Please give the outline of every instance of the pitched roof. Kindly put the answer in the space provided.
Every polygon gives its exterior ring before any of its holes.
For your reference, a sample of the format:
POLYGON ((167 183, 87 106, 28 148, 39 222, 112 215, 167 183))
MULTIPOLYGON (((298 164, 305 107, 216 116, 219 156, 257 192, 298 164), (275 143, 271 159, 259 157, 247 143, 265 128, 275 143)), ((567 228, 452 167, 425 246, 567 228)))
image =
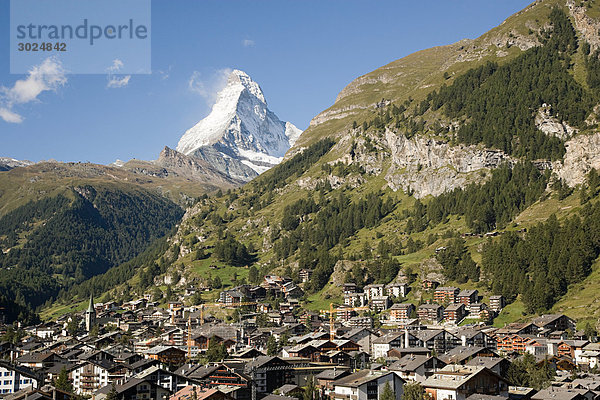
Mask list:
POLYGON ((369 382, 394 373, 390 371, 385 372, 383 371, 376 371, 365 369, 367 370, 362 370, 348 376, 341 378, 333 382, 334 386, 358 387, 368 382, 369 382))

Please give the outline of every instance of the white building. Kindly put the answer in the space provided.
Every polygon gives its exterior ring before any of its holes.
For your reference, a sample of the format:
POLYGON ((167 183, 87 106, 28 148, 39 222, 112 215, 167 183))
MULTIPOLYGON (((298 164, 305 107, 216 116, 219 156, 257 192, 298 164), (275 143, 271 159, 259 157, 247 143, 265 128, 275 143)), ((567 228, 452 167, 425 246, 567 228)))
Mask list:
POLYGON ((391 283, 385 286, 385 288, 386 293, 388 296, 392 296, 397 298, 406 297, 406 294, 407 296, 409 290, 409 286, 405 283, 391 283))
POLYGON ((4 361, 0 360, 0 396, 16 392, 28 387, 39 388, 41 382, 39 377, 32 371, 23 367, 18 367, 4 361))
POLYGON ((395 395, 396 400, 401 400, 403 393, 403 385, 407 382, 394 372, 388 371, 382 371, 362 370, 343 378, 339 379, 334 382, 334 398, 345 400, 363 400, 380 398, 387 382, 395 395))

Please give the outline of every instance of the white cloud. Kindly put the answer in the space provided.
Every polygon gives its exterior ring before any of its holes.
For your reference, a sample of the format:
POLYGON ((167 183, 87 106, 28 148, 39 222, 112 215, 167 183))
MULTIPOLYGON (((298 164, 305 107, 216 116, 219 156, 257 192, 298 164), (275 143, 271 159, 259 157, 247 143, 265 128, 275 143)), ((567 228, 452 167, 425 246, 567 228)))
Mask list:
POLYGON ((115 59, 110 67, 107 68, 108 73, 108 77, 107 88, 122 88, 128 85, 132 75, 125 75, 120 77, 114 76, 123 68, 124 64, 120 59, 115 59))
POLYGON ((253 47, 255 45, 255 41, 250 39, 246 39, 242 40, 242 45, 245 47, 253 47))
POLYGON ((216 100, 216 96, 219 91, 224 88, 227 83, 228 78, 232 71, 231 69, 227 68, 215 71, 209 78, 203 78, 202 74, 198 71, 194 71, 188 81, 188 89, 192 92, 202 96, 207 102, 212 104, 216 100))
POLYGON ((122 61, 119 59, 114 59, 113 62, 112 66, 111 66, 106 69, 110 72, 108 73, 115 73, 119 71, 124 65, 122 61))
POLYGON ((119 88, 127 86, 132 75, 128 75, 121 78, 114 77, 114 76, 110 77, 108 82, 107 85, 108 88, 119 88))
POLYGON ((22 116, 19 115, 6 108, 0 107, 0 118, 1 118, 5 121, 11 123, 21 123, 23 120, 22 116))
POLYGON ((158 70, 159 75, 160 73, 161 79, 161 80, 165 80, 169 79, 171 71, 173 66, 171 65, 170 64, 167 70, 158 70))
POLYGON ((11 88, 0 86, 0 118, 9 123, 20 123, 24 120, 22 116, 13 111, 13 107, 19 104, 23 104, 35 101, 40 94, 45 91, 55 91, 67 82, 64 69, 59 61, 52 57, 46 59, 39 65, 32 67, 25 79, 17 80, 11 88))

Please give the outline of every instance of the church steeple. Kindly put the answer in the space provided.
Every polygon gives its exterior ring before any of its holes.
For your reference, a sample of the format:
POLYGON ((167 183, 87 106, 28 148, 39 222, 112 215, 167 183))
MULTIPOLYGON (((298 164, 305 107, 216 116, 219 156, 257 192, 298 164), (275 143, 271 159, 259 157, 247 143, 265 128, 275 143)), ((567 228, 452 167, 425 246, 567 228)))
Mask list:
POLYGON ((94 305, 93 296, 93 292, 90 296, 89 303, 88 307, 85 313, 85 320, 86 330, 89 332, 95 323, 96 321, 96 313, 94 305))

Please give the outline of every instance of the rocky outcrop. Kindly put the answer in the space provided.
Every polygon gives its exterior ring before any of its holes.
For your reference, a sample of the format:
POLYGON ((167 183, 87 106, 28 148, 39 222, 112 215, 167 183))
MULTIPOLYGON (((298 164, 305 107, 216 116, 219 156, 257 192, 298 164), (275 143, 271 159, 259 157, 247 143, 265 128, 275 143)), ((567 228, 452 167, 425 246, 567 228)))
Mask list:
POLYGON ((584 183, 588 172, 593 168, 600 171, 600 132, 588 135, 579 135, 565 143, 566 153, 562 161, 553 162, 553 170, 559 178, 563 179, 571 187, 584 183))
POLYGON ((593 50, 600 48, 600 35, 597 33, 600 32, 600 22, 592 18, 587 15, 585 7, 577 5, 575 1, 571 0, 567 0, 567 5, 574 22, 576 30, 578 31, 583 39, 589 43, 593 50))
MULTIPOLYGON (((194 158, 213 166, 219 171, 235 180, 247 182, 259 175, 255 170, 247 165, 240 159, 236 156, 229 155, 227 150, 228 149, 218 144, 207 146, 197 149, 189 155, 194 158)), ((258 165, 258 163, 254 163, 254 165, 258 165)))
POLYGON ((578 130, 570 126, 565 122, 559 120, 551 114, 551 106, 544 104, 538 111, 535 116, 535 126, 546 135, 557 137, 562 140, 566 140, 576 134, 578 130))
POLYGON ((415 137, 408 139, 402 134, 387 130, 386 135, 386 140, 391 153, 391 165, 385 176, 388 186, 394 190, 402 190, 413 193, 415 197, 420 198, 430 195, 437 196, 447 191, 473 183, 483 182, 487 177, 487 171, 508 162, 515 162, 512 158, 500 151, 488 149, 473 145, 469 146, 464 145, 452 146, 448 143, 424 137, 415 137))
POLYGON ((180 178, 199 183, 204 183, 208 185, 216 187, 229 188, 237 186, 245 183, 241 180, 233 178, 217 169, 211 163, 199 158, 191 157, 165 146, 159 155, 158 159, 154 161, 132 160, 116 168, 128 171, 136 174, 165 179, 170 178, 180 178))

